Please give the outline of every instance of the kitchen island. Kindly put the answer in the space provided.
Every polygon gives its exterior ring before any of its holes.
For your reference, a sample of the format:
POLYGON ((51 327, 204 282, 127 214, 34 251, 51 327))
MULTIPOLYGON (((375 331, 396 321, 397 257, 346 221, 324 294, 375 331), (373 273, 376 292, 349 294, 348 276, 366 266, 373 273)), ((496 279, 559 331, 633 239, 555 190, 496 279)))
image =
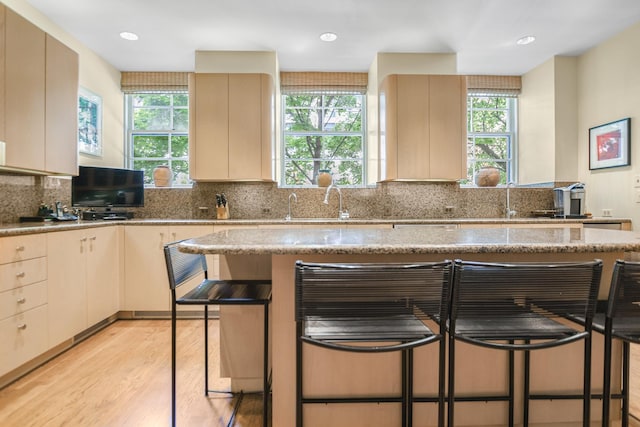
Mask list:
MULTIPOLYGON (((179 249, 193 253, 220 254, 235 259, 230 276, 243 279, 242 259, 258 255, 271 255, 271 276, 273 283, 272 317, 273 425, 287 427, 295 424, 295 333, 294 310, 294 264, 296 260, 346 262, 431 261, 456 258, 483 261, 572 261, 602 259, 604 266, 599 298, 606 299, 614 261, 629 252, 640 252, 640 235, 629 231, 570 228, 425 228, 369 229, 327 228, 313 229, 294 228, 222 231, 183 242, 179 249)), ((385 354, 373 357, 335 352, 310 347, 305 349, 305 381, 310 387, 304 393, 308 395, 376 395, 399 392, 399 355, 385 354)), ((506 386, 506 352, 459 346, 457 393, 464 395, 503 393, 506 386)), ((582 344, 577 344, 532 355, 532 391, 575 392, 581 388, 582 344)), ((354 426, 394 426, 400 423, 400 405, 389 404, 355 405, 305 405, 306 426, 354 426)), ((505 402, 466 402, 456 405, 456 425, 504 425, 506 421, 505 402)), ((532 402, 531 423, 560 423, 568 425, 581 419, 581 402, 564 400, 532 402)), ((415 351, 415 392, 417 396, 433 394, 437 381, 437 352, 429 346, 415 351)), ((601 390, 602 367, 602 338, 596 334, 594 340, 592 390, 596 393, 601 390)), ((436 407, 430 403, 420 403, 414 408, 415 425, 435 425, 436 407)), ((592 421, 600 418, 600 400, 592 400, 592 421)), ((518 354, 516 368, 521 369, 522 358, 518 354)), ((516 408, 516 419, 522 415, 519 404, 516 408)), ((516 383, 517 391, 521 388, 519 379, 516 383)), ((620 386, 614 382, 614 390, 620 386)))

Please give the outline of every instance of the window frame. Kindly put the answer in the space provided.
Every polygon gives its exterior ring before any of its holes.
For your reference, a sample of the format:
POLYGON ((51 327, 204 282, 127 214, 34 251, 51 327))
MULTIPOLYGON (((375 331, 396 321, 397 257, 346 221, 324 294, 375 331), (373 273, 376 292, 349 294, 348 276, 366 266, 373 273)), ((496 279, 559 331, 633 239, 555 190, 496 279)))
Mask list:
MULTIPOLYGON (((170 155, 172 150, 171 145, 172 136, 177 136, 186 137, 188 142, 190 137, 188 124, 186 130, 177 131, 173 129, 154 129, 150 130, 134 129, 134 112, 138 107, 133 107, 133 100, 135 96, 143 94, 172 95, 180 94, 187 97, 187 101, 186 105, 174 106, 173 95, 171 98, 171 105, 167 106, 158 106, 140 107, 146 109, 165 109, 170 111, 169 115, 171 124, 173 125, 174 116, 173 111, 177 108, 182 109, 187 111, 187 118, 189 115, 189 104, 188 100, 189 94, 188 90, 170 90, 166 91, 158 90, 143 90, 139 91, 133 91, 125 93, 124 101, 125 105, 125 163, 126 167, 133 169, 136 161, 152 161, 165 162, 175 174, 172 164, 174 161, 186 162, 189 169, 189 151, 188 146, 186 155, 177 157, 134 157, 134 142, 135 136, 168 136, 168 145, 167 150, 170 155)), ((189 177, 187 183, 177 183, 174 177, 173 187, 192 187, 193 182, 189 177)), ((153 184, 153 176, 150 176, 151 182, 145 183, 145 187, 156 188, 153 184)))
MULTIPOLYGON (((361 184, 349 185, 340 184, 340 187, 347 188, 366 188, 368 175, 367 110, 367 97, 366 93, 359 91, 353 91, 343 92, 327 89, 329 90, 299 90, 283 91, 281 94, 280 135, 281 139, 280 148, 280 160, 278 181, 281 188, 314 188, 318 184, 311 183, 302 185, 286 184, 286 162, 291 160, 286 155, 286 140, 287 136, 295 136, 299 137, 312 136, 355 136, 361 138, 361 158, 339 158, 338 161, 350 161, 354 162, 359 161, 362 169, 361 180, 361 184), (360 114, 361 128, 359 132, 333 131, 304 131, 288 132, 286 129, 286 121, 288 105, 287 102, 287 96, 304 95, 335 95, 356 96, 360 96, 360 114)), ((317 159, 311 158, 297 158, 292 160, 314 161, 336 161, 336 158, 321 158, 317 159)))
POLYGON ((471 176, 467 175, 466 181, 462 186, 475 186, 474 181, 476 171, 475 162, 482 162, 487 160, 471 158, 470 142, 472 138, 507 138, 506 158, 500 159, 496 159, 494 163, 505 163, 506 167, 505 182, 501 182, 497 185, 506 185, 510 183, 517 183, 517 155, 518 145, 517 141, 518 127, 518 97, 499 93, 486 93, 488 92, 477 93, 469 92, 467 95, 467 115, 471 115, 473 111, 481 111, 486 109, 477 109, 473 108, 471 98, 494 97, 506 98, 507 102, 507 109, 508 131, 504 132, 472 132, 472 117, 468 117, 467 124, 467 141, 466 145, 467 167, 467 174, 470 168, 472 172, 471 176))

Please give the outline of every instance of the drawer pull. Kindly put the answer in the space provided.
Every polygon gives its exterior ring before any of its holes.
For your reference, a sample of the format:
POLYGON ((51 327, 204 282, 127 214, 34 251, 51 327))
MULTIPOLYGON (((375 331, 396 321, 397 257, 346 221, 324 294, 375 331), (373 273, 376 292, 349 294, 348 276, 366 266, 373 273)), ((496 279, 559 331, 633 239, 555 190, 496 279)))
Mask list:
POLYGON ((27 327, 27 325, 23 323, 23 324, 18 325, 17 328, 19 330, 25 330, 27 327))
POLYGON ((26 298, 25 297, 21 297, 17 299, 17 303, 20 304, 24 304, 26 302, 26 298))
POLYGON ((16 274, 16 275, 17 278, 21 278, 25 277, 26 273, 25 275, 25 272, 20 272, 16 274))
POLYGON ((24 245, 21 245, 16 247, 16 251, 19 252, 24 251, 25 249, 24 245))

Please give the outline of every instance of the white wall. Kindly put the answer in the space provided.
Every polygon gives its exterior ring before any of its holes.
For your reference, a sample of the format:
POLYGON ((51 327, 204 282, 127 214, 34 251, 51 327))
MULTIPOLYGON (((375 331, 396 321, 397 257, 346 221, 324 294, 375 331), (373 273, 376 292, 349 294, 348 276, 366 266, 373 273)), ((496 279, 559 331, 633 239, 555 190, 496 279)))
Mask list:
POLYGON ((586 183, 587 207, 594 215, 600 216, 603 209, 611 209, 614 217, 630 217, 637 230, 640 223, 640 203, 635 203, 636 195, 640 188, 633 188, 633 177, 640 174, 640 24, 636 24, 579 57, 577 71, 578 93, 578 160, 580 168, 580 180, 586 183), (589 171, 588 132, 589 128, 627 117, 631 118, 631 135, 630 166, 589 171))
POLYGON ((120 89, 120 72, 69 34, 64 31, 24 0, 1 0, 5 5, 13 10, 74 50, 79 54, 79 84, 102 97, 103 103, 103 127, 102 131, 103 145, 103 157, 96 157, 81 154, 78 161, 82 165, 95 165, 120 167, 124 165, 123 96, 120 89))

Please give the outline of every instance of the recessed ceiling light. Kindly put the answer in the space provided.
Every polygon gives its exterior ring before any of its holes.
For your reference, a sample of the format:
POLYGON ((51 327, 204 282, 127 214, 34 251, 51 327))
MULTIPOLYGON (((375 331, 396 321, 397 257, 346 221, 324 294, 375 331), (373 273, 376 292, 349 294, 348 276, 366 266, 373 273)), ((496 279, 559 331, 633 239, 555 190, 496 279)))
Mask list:
POLYGON ((530 36, 525 36, 517 40, 516 43, 519 45, 527 45, 534 42, 536 39, 536 37, 534 36, 528 35, 530 36))
POLYGON ((121 38, 132 41, 138 40, 138 35, 134 33, 128 32, 121 32, 120 35, 121 38))
POLYGON ((325 32, 320 35, 320 39, 323 41, 328 42, 332 42, 336 40, 337 39, 337 35, 335 33, 329 32, 325 32))

